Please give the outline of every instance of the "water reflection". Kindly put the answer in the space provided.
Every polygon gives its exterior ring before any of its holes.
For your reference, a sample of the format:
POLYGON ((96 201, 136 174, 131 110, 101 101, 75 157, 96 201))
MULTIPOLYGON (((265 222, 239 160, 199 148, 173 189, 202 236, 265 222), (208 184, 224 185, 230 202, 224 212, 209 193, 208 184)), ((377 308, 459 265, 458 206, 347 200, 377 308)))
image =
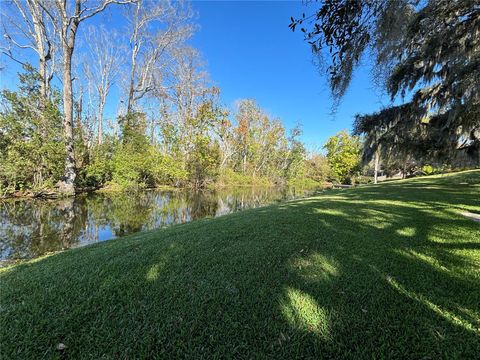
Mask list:
POLYGON ((110 239, 147 229, 153 229, 172 224, 182 223, 201 218, 219 216, 244 209, 261 206, 275 202, 310 195, 312 191, 289 189, 259 188, 242 188, 233 190, 196 192, 178 191, 147 191, 124 194, 86 194, 73 198, 57 200, 12 200, 0 201, 0 260, 10 260, 32 258, 50 252, 110 239))

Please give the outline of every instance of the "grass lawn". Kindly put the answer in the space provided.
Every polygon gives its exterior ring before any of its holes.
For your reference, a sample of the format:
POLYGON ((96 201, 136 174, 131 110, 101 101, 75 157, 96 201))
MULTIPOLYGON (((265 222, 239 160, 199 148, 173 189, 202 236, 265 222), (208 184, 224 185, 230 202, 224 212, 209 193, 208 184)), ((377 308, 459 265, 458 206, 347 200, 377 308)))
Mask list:
POLYGON ((0 270, 0 359, 79 358, 94 359, 179 358, 291 359, 296 358, 349 358, 470 359, 480 355, 480 223, 460 215, 464 211, 480 213, 480 170, 421 178, 353 189, 329 191, 317 197, 242 212, 215 219, 207 219, 72 250, 0 270), (55 349, 61 343, 67 347, 62 351, 55 349))

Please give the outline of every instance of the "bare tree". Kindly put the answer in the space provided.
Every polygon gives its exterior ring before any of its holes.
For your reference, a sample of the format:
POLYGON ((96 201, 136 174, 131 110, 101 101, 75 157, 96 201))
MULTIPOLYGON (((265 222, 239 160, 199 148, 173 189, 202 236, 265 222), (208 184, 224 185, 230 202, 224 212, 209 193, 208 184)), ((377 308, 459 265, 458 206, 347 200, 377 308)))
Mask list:
POLYGON ((120 36, 113 30, 108 30, 103 26, 89 26, 86 35, 89 61, 84 62, 85 66, 84 71, 85 75, 95 88, 96 92, 96 100, 97 110, 96 114, 97 128, 97 139, 100 145, 103 140, 103 115, 104 109, 109 92, 117 80, 120 73, 122 63, 124 63, 125 57, 124 47, 121 45, 120 36))
POLYGON ((55 59, 55 50, 56 30, 51 21, 47 16, 41 5, 41 0, 10 0, 9 5, 2 6, 3 28, 3 36, 7 41, 6 46, 2 46, 1 52, 20 64, 25 65, 25 63, 18 59, 14 54, 13 48, 22 49, 29 49, 34 51, 38 57, 39 62, 37 71, 40 78, 40 94, 45 102, 49 96, 50 83, 54 75, 55 59))
POLYGON ((167 67, 165 72, 157 77, 163 76, 163 87, 160 91, 156 91, 156 96, 160 98, 166 98, 173 106, 175 121, 179 130, 180 137, 179 140, 183 147, 183 151, 187 161, 193 144, 195 132, 202 128, 194 124, 194 120, 196 112, 200 105, 206 100, 208 95, 213 95, 218 90, 209 86, 208 75, 203 69, 204 65, 199 53, 196 49, 186 46, 172 49, 172 61, 167 67))
POLYGON ((172 51, 173 60, 168 69, 165 81, 166 88, 165 96, 169 98, 173 103, 176 108, 180 121, 184 122, 193 116, 196 107, 210 89, 207 84, 208 78, 207 73, 201 70, 205 67, 197 50, 191 47, 183 46, 172 51))
POLYGON ((154 1, 139 0, 127 16, 130 28, 130 71, 127 83, 127 112, 134 110, 136 103, 150 93, 158 89, 161 83, 158 76, 159 70, 165 68, 168 63, 168 57, 171 49, 182 43, 192 35, 193 27, 187 22, 192 16, 191 9, 182 2, 172 3, 164 0, 154 1), (155 23, 162 26, 154 28, 155 23))
POLYGON ((60 0, 51 1, 43 0, 38 0, 39 4, 52 21, 60 38, 62 53, 63 104, 64 110, 64 137, 66 154, 64 175, 63 179, 59 184, 59 190, 67 195, 72 195, 75 191, 75 183, 76 173, 75 168, 73 108, 72 75, 72 61, 78 29, 80 24, 84 21, 103 11, 111 4, 124 4, 131 3, 136 0, 103 0, 93 6, 89 6, 90 2, 85 0, 75 0, 74 3, 60 0))
POLYGON ((97 113, 98 109, 97 102, 98 98, 96 85, 94 82, 94 77, 91 70, 90 61, 84 58, 81 68, 83 73, 83 77, 85 88, 86 101, 85 102, 85 108, 83 120, 83 127, 85 131, 85 138, 87 146, 90 149, 93 144, 95 136, 95 129, 97 126, 97 113))

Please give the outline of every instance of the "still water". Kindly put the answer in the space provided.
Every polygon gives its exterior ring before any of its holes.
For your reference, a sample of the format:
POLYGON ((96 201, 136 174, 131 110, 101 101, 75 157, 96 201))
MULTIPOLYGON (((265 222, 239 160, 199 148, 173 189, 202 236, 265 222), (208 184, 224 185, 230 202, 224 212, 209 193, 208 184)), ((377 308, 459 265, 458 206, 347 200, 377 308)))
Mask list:
POLYGON ((182 223, 206 217, 215 217, 242 210, 267 205, 273 203, 311 195, 315 191, 309 190, 266 188, 237 188, 233 190, 191 192, 193 191, 162 191, 154 190, 128 193, 106 194, 94 193, 81 195, 74 198, 50 200, 25 200, 13 199, 0 201, 0 266, 11 260, 34 258, 46 253, 112 239, 139 231, 159 228, 173 224, 182 223))

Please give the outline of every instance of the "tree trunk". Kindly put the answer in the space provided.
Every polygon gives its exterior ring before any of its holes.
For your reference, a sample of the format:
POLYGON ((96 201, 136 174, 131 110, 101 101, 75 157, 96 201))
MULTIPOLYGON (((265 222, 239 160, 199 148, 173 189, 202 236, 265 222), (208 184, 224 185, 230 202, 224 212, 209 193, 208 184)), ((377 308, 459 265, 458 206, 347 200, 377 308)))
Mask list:
POLYGON ((103 140, 103 112, 105 101, 102 95, 102 97, 99 103, 98 116, 98 143, 99 145, 102 144, 103 140))
POLYGON ((378 151, 376 151, 374 157, 375 157, 374 162, 374 184, 377 184, 378 180, 378 174, 379 160, 378 151))
MULTIPOLYGON (((134 98, 135 94, 134 90, 135 86, 135 76, 136 62, 136 58, 138 50, 137 44, 135 44, 132 52, 131 59, 130 79, 129 80, 129 89, 127 103, 127 114, 131 112, 133 108, 134 104, 134 98)), ((136 40, 136 31, 135 29, 134 39, 136 40)))
POLYGON ((150 130, 151 134, 151 143, 154 147, 156 144, 156 140, 155 133, 156 125, 155 120, 152 115, 151 123, 150 126, 151 126, 150 130))
POLYGON ((38 71, 41 78, 40 89, 40 94, 43 101, 44 102, 46 102, 48 97, 48 85, 47 66, 47 62, 45 58, 46 57, 40 56, 39 61, 39 67, 38 71))
POLYGON ((71 60, 74 48, 64 43, 63 46, 63 57, 64 55, 63 64, 63 96, 64 118, 63 124, 64 130, 65 152, 66 152, 65 163, 64 178, 60 185, 60 191, 66 195, 73 195, 75 192, 75 186, 74 184, 76 176, 75 167, 74 139, 73 126, 73 100, 72 85, 71 64, 71 60))
POLYGON ((130 82, 129 92, 127 104, 127 114, 131 112, 133 107, 134 89, 134 80, 132 76, 132 80, 130 82))
MULTIPOLYGON (((47 37, 44 20, 42 17, 42 11, 38 1, 26 1, 31 14, 34 32, 33 39, 34 37, 36 50, 39 56, 39 65, 38 72, 41 78, 40 89, 40 93, 43 101, 46 103, 48 97, 49 85, 49 81, 47 73, 47 63, 51 58, 51 44, 47 37), (45 43, 47 44, 48 48, 46 49, 45 43)), ((45 104, 41 104, 42 108, 45 104)))
POLYGON ((243 146, 242 163, 242 171, 245 175, 246 171, 247 156, 247 152, 246 145, 243 146))

